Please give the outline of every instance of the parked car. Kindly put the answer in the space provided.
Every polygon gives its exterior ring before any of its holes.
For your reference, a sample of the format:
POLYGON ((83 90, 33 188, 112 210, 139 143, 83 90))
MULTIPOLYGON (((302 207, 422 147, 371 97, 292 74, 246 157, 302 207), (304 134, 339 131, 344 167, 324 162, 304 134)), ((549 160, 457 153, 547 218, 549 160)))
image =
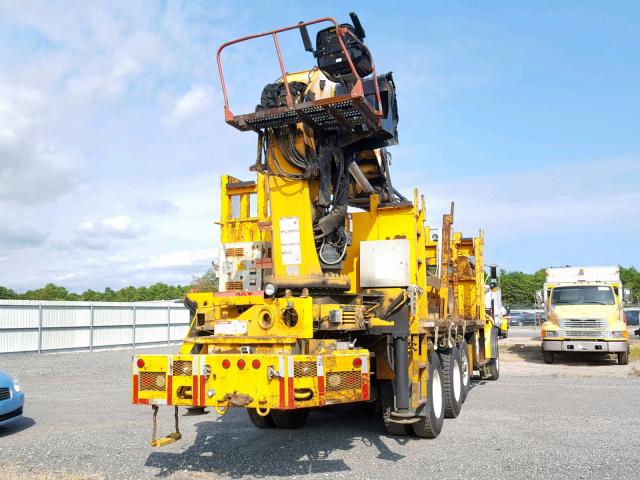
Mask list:
POLYGON ((640 325, 640 308, 624 308, 624 312, 628 326, 636 326, 640 325))
POLYGON ((14 421, 22 416, 24 403, 24 394, 18 381, 8 373, 0 370, 0 427, 14 421))
POLYGON ((545 317, 543 313, 537 312, 519 312, 512 312, 508 317, 510 326, 535 326, 540 325, 545 322, 545 317))

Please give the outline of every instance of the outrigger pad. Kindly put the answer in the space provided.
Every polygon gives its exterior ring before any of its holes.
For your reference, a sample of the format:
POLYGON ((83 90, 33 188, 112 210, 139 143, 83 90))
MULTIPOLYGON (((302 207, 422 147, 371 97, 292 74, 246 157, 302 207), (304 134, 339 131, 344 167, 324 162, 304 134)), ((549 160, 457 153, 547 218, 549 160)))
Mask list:
POLYGON ((179 432, 174 432, 162 438, 150 442, 151 447, 160 447, 176 442, 182 438, 182 434, 179 432))

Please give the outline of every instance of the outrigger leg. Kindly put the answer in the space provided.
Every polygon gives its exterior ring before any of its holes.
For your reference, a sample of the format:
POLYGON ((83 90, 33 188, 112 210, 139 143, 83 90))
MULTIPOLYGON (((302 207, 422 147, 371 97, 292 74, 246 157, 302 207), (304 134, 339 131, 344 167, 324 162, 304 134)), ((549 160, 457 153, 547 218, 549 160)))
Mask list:
POLYGON ((157 415, 159 408, 157 405, 152 405, 153 413, 153 418, 152 437, 150 445, 154 447, 160 447, 174 442, 181 439, 182 435, 179 430, 178 407, 174 407, 175 431, 160 439, 156 439, 157 423, 157 415))

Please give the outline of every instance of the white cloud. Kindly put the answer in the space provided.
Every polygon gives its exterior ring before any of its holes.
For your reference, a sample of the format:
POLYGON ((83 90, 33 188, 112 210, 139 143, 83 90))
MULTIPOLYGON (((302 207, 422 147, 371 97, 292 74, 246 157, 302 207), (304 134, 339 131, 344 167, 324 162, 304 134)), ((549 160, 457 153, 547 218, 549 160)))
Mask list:
POLYGON ((206 87, 198 85, 194 85, 185 93, 176 99, 173 108, 166 118, 167 122, 174 125, 182 122, 190 118, 198 115, 206 111, 211 109, 214 103, 212 87, 206 87))
POLYGON ((38 89, 0 81, 0 203, 23 204, 37 204, 49 201, 70 190, 75 183, 75 165, 66 152, 57 147, 55 140, 46 139, 43 133, 45 122, 41 119, 44 115, 46 103, 46 95, 38 89))

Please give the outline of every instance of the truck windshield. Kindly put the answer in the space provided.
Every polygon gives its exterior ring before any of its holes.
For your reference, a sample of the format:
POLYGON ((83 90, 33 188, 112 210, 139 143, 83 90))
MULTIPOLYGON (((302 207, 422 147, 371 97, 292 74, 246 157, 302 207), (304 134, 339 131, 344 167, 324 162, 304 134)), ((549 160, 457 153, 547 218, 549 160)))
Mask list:
POLYGON ((553 289, 552 298, 552 304, 557 305, 566 304, 570 305, 589 304, 614 305, 614 298, 612 289, 610 287, 592 286, 572 286, 570 287, 557 287, 553 289))

